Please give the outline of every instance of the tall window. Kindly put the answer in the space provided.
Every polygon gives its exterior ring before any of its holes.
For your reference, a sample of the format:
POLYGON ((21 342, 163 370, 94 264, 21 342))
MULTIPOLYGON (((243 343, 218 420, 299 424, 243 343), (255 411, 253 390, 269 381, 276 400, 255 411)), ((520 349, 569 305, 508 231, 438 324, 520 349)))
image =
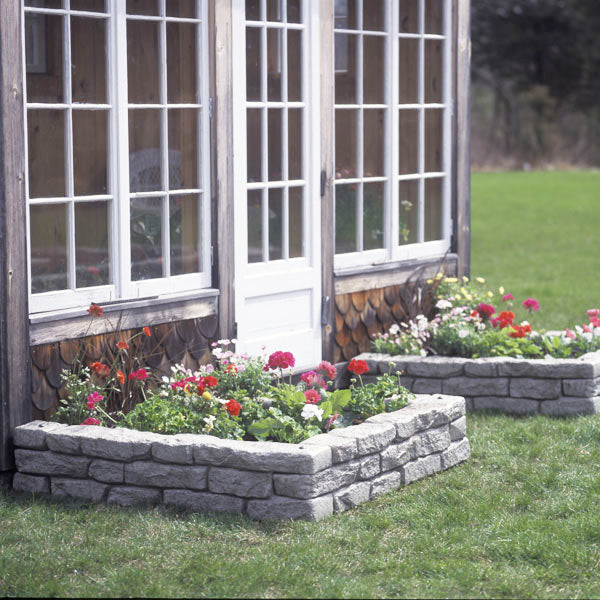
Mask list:
POLYGON ((431 256, 443 253, 449 246, 450 231, 451 109, 450 61, 451 57, 451 0, 335 0, 335 129, 336 133, 335 216, 336 268, 373 264, 385 261, 431 256))
POLYGON ((187 291, 210 285, 210 250, 209 229, 207 1, 198 0, 24 0, 28 172, 27 193, 29 226, 30 302, 32 312, 84 306, 90 303, 187 291))

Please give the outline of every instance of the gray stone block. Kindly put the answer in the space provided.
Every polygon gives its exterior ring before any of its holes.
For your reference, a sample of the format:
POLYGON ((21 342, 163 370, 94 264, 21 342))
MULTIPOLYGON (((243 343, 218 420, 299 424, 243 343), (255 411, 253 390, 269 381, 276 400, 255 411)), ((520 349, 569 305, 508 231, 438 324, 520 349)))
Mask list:
POLYGON ((70 454, 81 454, 81 441, 80 436, 94 434, 103 428, 92 426, 79 425, 77 426, 66 426, 54 429, 46 433, 46 443, 49 449, 55 452, 70 454))
POLYGON ((421 458, 417 459, 408 463, 401 468, 403 476, 403 484, 406 485, 430 475, 441 471, 441 454, 434 454, 421 458))
POLYGON ((122 506, 147 505, 153 505, 160 504, 162 500, 162 490, 131 486, 115 486, 110 489, 108 496, 107 503, 122 506))
MULTIPOLYGON (((250 471, 245 471, 229 468, 211 467, 208 476, 208 489, 212 492, 222 494, 229 494, 243 497, 258 498, 266 498, 273 494, 272 475, 269 473, 250 471)), ((298 477, 305 477, 301 475, 298 477)))
POLYGON ((359 460, 349 462, 337 465, 315 474, 310 475, 292 474, 273 474, 273 481, 276 494, 283 496, 304 499, 313 498, 327 493, 354 482, 357 477, 360 465, 359 460))
POLYGON ((498 372, 499 376, 542 378, 549 379, 572 378, 580 378, 593 377, 593 366, 579 359, 554 359, 549 357, 542 359, 521 359, 505 358, 501 364, 499 364, 498 372))
POLYGON ((358 482, 339 490, 333 494, 333 504, 334 512, 342 512, 356 506, 369 500, 370 496, 371 483, 367 481, 362 482, 358 482))
POLYGON ((415 378, 406 376, 402 375, 404 376, 401 376, 400 383, 402 387, 404 387, 410 391, 413 391, 414 381, 415 383, 415 378))
POLYGON ((180 434, 171 436, 161 436, 161 439, 153 443, 151 448, 152 458, 160 462, 182 464, 193 464, 194 441, 197 436, 190 434, 180 434))
POLYGON ((441 455, 441 466, 443 470, 445 470, 467 460, 470 456, 470 446, 468 438, 463 438, 462 440, 453 442, 441 455))
POLYGON ((589 398, 569 397, 563 397, 556 400, 542 401, 540 407, 540 412, 545 415, 560 416, 580 415, 595 414, 600 412, 600 397, 589 398))
POLYGON ((328 433, 324 433, 312 437, 302 442, 302 446, 311 445, 316 445, 331 448, 332 456, 332 461, 334 464, 351 460, 358 456, 358 452, 356 440, 340 437, 332 436, 328 433))
POLYGON ((413 383, 412 391, 416 394, 438 394, 442 392, 442 379, 416 378, 413 383))
POLYGON ((373 498, 388 492, 399 488, 402 484, 402 476, 400 471, 390 471, 375 478, 371 481, 371 490, 370 497, 373 498))
POLYGON ((194 448, 194 459, 196 463, 217 466, 224 466, 247 470, 270 472, 285 472, 290 473, 313 474, 332 465, 332 452, 330 447, 313 444, 290 444, 274 442, 255 442, 219 439, 213 436, 204 436, 199 436, 194 448))
POLYGON ((443 381, 442 387, 444 394, 455 394, 465 396, 480 396, 484 395, 507 396, 509 387, 509 379, 506 377, 481 378, 477 377, 455 377, 443 381))
POLYGON ((94 459, 90 464, 88 472, 89 476, 99 481, 109 483, 124 483, 124 464, 119 462, 100 459, 94 459))
POLYGON ((39 493, 50 493, 50 481, 48 477, 32 475, 28 475, 23 473, 18 472, 14 474, 12 485, 14 490, 22 492, 39 493))
POLYGON ((381 463, 380 454, 372 454, 374 455, 367 456, 359 460, 360 465, 357 478, 361 480, 367 480, 377 475, 381 472, 381 463))
POLYGON ((61 475, 77 477, 87 477, 88 469, 91 459, 86 457, 74 456, 58 454, 50 451, 41 451, 22 449, 17 449, 15 452, 15 460, 18 471, 29 473, 44 475, 61 475))
POLYGON ((379 423, 371 421, 341 429, 332 430, 328 435, 345 438, 351 438, 356 440, 358 453, 361 456, 378 452, 389 444, 396 436, 396 430, 395 426, 389 423, 379 423))
POLYGON ((207 467, 201 466, 192 466, 174 465, 158 463, 151 461, 136 461, 125 465, 124 472, 125 483, 144 486, 151 486, 163 488, 184 488, 198 490, 204 490, 207 486, 207 467))
POLYGON ((503 361, 503 358, 495 357, 489 357, 485 358, 471 359, 466 362, 464 368, 465 375, 476 377, 493 377, 498 375, 498 364, 503 361))
MULTIPOLYGON (((389 355, 384 354, 380 353, 363 353, 356 357, 357 360, 362 360, 366 362, 369 368, 368 375, 377 375, 379 372, 379 364, 381 361, 386 359, 389 355)), ((351 372, 349 376, 354 376, 351 372)), ((387 371, 384 372, 387 373, 387 371)))
POLYGON ((419 425, 418 418, 418 411, 409 409, 407 407, 400 410, 389 413, 385 413, 376 415, 367 419, 364 423, 375 423, 392 424, 396 430, 396 440, 402 440, 410 437, 416 432, 419 425))
POLYGON ((53 431, 66 426, 59 423, 37 420, 15 428, 14 433, 14 446, 17 447, 43 450, 47 449, 46 438, 46 432, 53 431))
POLYGON ((466 418, 467 417, 463 416, 449 424, 449 428, 450 438, 452 442, 462 439, 466 434, 466 418))
POLYGON ((469 412, 473 412, 474 408, 473 403, 473 399, 468 397, 464 399, 466 400, 465 401, 466 411, 469 412))
POLYGON ((488 396, 490 397, 477 397, 473 398, 473 411, 488 410, 498 410, 507 414, 522 415, 535 414, 539 412, 540 401, 523 398, 499 397, 488 396))
POLYGON ((281 520, 292 519, 300 519, 314 521, 318 521, 332 514, 333 514, 333 497, 331 493, 326 495, 315 498, 302 500, 278 496, 274 496, 265 500, 248 500, 247 513, 250 518, 258 520, 264 520, 277 519, 281 520))
MULTIPOLYGON (((424 357, 417 361, 411 361, 406 364, 406 373, 411 376, 417 377, 434 378, 444 378, 458 376, 463 374, 465 365, 469 359, 454 357, 448 357, 432 356, 430 357, 424 357)), ((434 394, 439 392, 430 392, 434 394)))
POLYGON ((405 464, 413 458, 412 453, 413 444, 412 439, 398 444, 392 444, 381 452, 381 470, 384 471, 395 469, 405 464))
POLYGON ((588 398, 600 395, 600 378, 594 379, 562 379, 562 391, 565 396, 587 397, 588 398))
POLYGON ((415 435, 411 441, 413 446, 414 457, 423 457, 444 450, 449 446, 451 441, 449 431, 449 426, 446 425, 439 428, 431 429, 415 435))
POLYGON ((92 429, 100 429, 101 433, 95 432, 85 435, 81 435, 81 449, 84 454, 101 458, 128 461, 150 457, 153 442, 161 441, 162 435, 123 428, 116 428, 112 429, 100 427, 92 429))
POLYGON ((51 491, 52 495, 60 497, 68 497, 97 502, 102 501, 109 487, 107 484, 101 483, 87 479, 72 479, 53 477, 51 479, 51 491))
POLYGON ((573 377, 590 378, 595 378, 600 377, 600 351, 593 352, 587 353, 576 359, 586 365, 586 369, 584 374, 579 374, 573 377))
POLYGON ((166 489, 164 492, 164 504, 173 505, 189 510, 202 512, 211 511, 218 512, 239 513, 243 512, 245 502, 242 498, 206 492, 197 492, 180 489, 166 489))
POLYGON ((414 363, 418 363, 422 361, 424 357, 411 355, 399 355, 395 356, 385 355, 378 355, 381 357, 378 363, 379 374, 395 374, 399 373, 402 375, 407 375, 409 366, 414 363))
POLYGON ((544 379, 522 378, 512 378, 510 382, 510 396, 516 398, 543 399, 557 399, 561 394, 561 381, 558 379, 544 379))

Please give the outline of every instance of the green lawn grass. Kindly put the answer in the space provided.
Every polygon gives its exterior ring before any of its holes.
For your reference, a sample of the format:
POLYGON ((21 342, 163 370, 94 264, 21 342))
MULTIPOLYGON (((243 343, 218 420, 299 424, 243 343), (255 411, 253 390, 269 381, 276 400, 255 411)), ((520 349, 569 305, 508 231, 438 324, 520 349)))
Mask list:
POLYGON ((559 329, 587 322, 585 312, 588 308, 600 307, 600 172, 551 172, 477 173, 472 176, 471 269, 472 277, 481 276, 494 286, 502 285, 520 301, 532 296, 540 301, 541 311, 530 320, 536 328, 559 329))
POLYGON ((0 595, 37 596, 370 597, 561 597, 584 598, 600 596, 600 522, 598 504, 600 493, 600 420, 597 416, 572 419, 529 418, 515 419, 497 415, 469 415, 468 433, 472 444, 472 458, 467 463, 319 523, 255 523, 241 517, 198 515, 164 509, 124 509, 64 502, 5 492, 0 497, 0 595))

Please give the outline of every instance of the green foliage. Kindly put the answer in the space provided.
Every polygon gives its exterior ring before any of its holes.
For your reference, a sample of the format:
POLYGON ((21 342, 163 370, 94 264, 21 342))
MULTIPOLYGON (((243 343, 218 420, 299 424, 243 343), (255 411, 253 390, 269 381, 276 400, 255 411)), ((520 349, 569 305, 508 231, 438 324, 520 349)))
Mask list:
POLYGON ((87 397, 94 392, 102 393, 102 388, 95 383, 91 376, 89 367, 83 367, 76 372, 63 370, 61 374, 61 380, 67 393, 67 398, 61 398, 56 411, 52 417, 52 420, 72 425, 79 425, 88 417, 90 412, 86 405, 87 397))
POLYGON ((375 383, 370 383, 356 387, 357 380, 353 378, 350 390, 351 398, 348 407, 355 417, 355 419, 359 422, 376 414, 398 410, 407 405, 409 399, 414 398, 413 394, 401 386, 399 374, 395 376, 388 374, 379 377, 375 383))

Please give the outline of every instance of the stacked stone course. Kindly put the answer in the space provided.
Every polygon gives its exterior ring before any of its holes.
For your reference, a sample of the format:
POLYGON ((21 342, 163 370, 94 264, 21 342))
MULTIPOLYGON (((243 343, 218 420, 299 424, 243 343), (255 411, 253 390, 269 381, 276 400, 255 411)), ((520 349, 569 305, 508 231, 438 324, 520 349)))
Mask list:
POLYGON ((221 511, 246 514, 253 519, 302 519, 317 520, 365 502, 381 494, 456 465, 470 457, 470 446, 466 435, 465 402, 460 396, 418 396, 405 409, 372 417, 362 424, 321 434, 298 444, 222 440, 211 436, 186 434, 170 436, 123 429, 110 429, 93 426, 69 426, 36 420, 15 430, 15 456, 17 468, 13 483, 16 490, 122 505, 163 503, 197 511, 221 511))
POLYGON ((361 354, 358 358, 367 361, 370 367, 369 374, 363 377, 364 383, 374 381, 378 375, 402 371, 401 384, 417 394, 458 394, 466 398, 467 411, 495 409, 505 413, 522 415, 539 413, 557 416, 565 416, 579 414, 594 414, 600 411, 600 350, 575 359, 518 359, 502 357, 472 359, 436 356, 425 357, 415 356, 394 356, 370 353, 361 354))

